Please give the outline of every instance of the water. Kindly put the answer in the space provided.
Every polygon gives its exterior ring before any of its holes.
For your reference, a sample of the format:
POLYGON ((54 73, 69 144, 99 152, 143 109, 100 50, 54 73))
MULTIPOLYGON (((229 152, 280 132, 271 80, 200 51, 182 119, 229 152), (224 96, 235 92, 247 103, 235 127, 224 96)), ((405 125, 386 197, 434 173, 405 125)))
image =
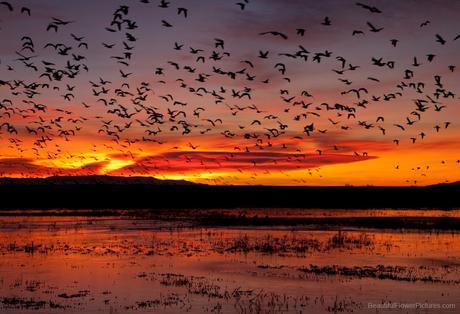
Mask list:
MULTIPOLYGON (((40 216, 18 216, 0 217, 0 311, 6 313, 152 313, 206 313, 377 313, 400 312, 400 310, 377 310, 370 307, 389 302, 411 306, 416 303, 428 303, 423 306, 442 307, 428 310, 410 309, 402 311, 410 313, 457 313, 460 306, 460 233, 453 231, 433 232, 418 230, 363 229, 330 227, 318 229, 282 226, 213 227, 199 223, 191 216, 199 216, 196 211, 185 214, 175 213, 147 218, 123 216, 92 217, 40 216)), ((381 211, 281 210, 259 210, 219 211, 222 215, 238 215, 280 217, 330 216, 335 217, 446 217, 454 219, 459 216, 459 211, 381 211)))

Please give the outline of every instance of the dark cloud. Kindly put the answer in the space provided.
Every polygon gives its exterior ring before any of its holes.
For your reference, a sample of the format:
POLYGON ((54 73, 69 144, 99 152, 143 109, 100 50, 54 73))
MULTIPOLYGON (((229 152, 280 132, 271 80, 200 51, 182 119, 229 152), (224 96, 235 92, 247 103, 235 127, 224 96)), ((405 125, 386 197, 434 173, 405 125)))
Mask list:
POLYGON ((99 174, 104 167, 109 163, 108 161, 96 162, 90 163, 77 168, 67 169, 45 166, 35 164, 33 159, 23 158, 5 158, 0 160, 0 176, 5 177, 11 176, 12 177, 18 176, 25 177, 43 177, 59 175, 63 175, 67 176, 72 175, 90 175, 99 174))

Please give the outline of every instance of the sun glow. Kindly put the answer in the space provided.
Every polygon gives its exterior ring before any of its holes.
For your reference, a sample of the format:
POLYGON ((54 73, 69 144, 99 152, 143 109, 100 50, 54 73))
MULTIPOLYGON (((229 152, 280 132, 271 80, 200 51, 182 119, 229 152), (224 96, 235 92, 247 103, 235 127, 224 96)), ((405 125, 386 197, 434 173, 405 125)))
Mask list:
POLYGON ((133 165, 134 163, 135 162, 131 160, 109 159, 108 164, 101 168, 100 170, 101 174, 107 174, 113 171, 121 169, 127 166, 133 165))

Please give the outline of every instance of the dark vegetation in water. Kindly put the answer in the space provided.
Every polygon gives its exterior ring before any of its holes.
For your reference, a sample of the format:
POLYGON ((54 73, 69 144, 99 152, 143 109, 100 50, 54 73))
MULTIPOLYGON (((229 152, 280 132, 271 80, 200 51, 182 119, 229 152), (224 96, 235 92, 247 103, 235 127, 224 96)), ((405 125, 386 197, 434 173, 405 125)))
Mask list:
MULTIPOLYGON (((383 265, 371 266, 357 266, 349 267, 334 265, 320 266, 311 264, 307 267, 298 268, 299 271, 306 273, 318 275, 340 276, 358 278, 368 278, 384 280, 389 280, 413 282, 420 281, 434 283, 443 283, 460 284, 459 280, 452 281, 446 280, 428 275, 426 276, 417 274, 414 270, 407 267, 399 266, 387 266, 383 265)), ((420 268, 424 268, 421 265, 420 268)))
POLYGON ((53 309, 62 309, 65 307, 61 305, 50 301, 48 301, 31 299, 27 299, 15 297, 3 297, 0 302, 2 305, 3 309, 27 310, 53 309))
POLYGON ((207 216, 199 218, 200 223, 205 226, 261 226, 308 227, 312 229, 349 228, 395 229, 440 230, 460 230, 460 219, 453 217, 357 217, 295 217, 291 218, 287 217, 266 217, 240 215, 236 216, 228 215, 215 215, 211 214, 207 216))

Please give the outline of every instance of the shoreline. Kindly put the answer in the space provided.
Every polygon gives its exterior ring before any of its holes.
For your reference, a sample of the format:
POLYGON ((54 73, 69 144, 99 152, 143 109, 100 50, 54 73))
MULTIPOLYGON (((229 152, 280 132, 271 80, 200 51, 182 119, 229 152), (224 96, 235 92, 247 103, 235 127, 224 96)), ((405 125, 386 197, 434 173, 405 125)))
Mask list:
MULTIPOLYGON (((392 230, 430 232, 460 232, 460 217, 459 210, 433 210, 423 211, 415 209, 407 210, 388 209, 384 210, 375 209, 365 210, 303 209, 287 209, 273 209, 279 213, 273 213, 271 209, 261 210, 239 209, 229 210, 221 209, 159 210, 155 211, 149 210, 74 210, 24 210, 0 211, 0 221, 17 218, 23 219, 22 223, 45 221, 47 217, 53 220, 82 218, 84 220, 98 220, 110 219, 122 221, 138 221, 140 226, 163 225, 173 229, 190 228, 231 228, 238 229, 253 228, 257 229, 326 230, 392 230)), ((0 222, 0 228, 5 227, 0 222)))

